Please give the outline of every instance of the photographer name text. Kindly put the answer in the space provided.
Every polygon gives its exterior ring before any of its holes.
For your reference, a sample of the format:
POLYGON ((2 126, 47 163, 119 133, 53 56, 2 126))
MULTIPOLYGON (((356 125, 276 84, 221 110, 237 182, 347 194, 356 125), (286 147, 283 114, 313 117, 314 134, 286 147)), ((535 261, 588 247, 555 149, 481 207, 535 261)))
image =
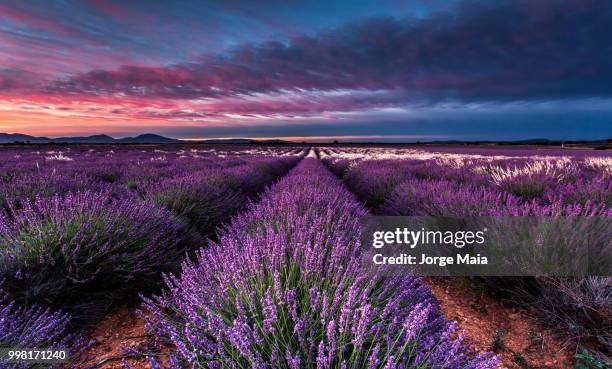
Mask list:
MULTIPOLYGON (((470 245, 481 246, 485 243, 485 238, 486 228, 479 231, 434 231, 422 229, 418 230, 410 230, 406 228, 397 228, 393 231, 376 231, 372 233, 371 246, 375 249, 380 249, 391 246, 400 247, 406 247, 412 250, 419 246, 451 246, 458 250, 470 245)), ((373 255, 372 260, 375 265, 431 265, 443 267, 449 265, 484 265, 488 264, 488 258, 478 253, 458 253, 454 255, 450 255, 440 256, 423 253, 416 255, 405 253, 390 256, 379 253, 373 255)))

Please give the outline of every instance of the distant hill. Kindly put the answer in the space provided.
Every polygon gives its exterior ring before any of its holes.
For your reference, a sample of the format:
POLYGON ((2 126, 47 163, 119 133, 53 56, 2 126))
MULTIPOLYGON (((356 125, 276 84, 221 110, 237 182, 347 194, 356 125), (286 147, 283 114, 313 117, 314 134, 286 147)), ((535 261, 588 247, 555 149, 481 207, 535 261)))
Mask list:
POLYGON ((51 139, 44 137, 37 137, 21 134, 14 134, 0 133, 0 143, 26 142, 28 141, 32 143, 47 143, 51 141, 51 139))
POLYGON ((116 140, 117 143, 142 144, 159 144, 180 143, 184 141, 168 138, 163 136, 152 134, 144 134, 134 137, 128 137, 116 140))
POLYGON ((62 137, 50 140, 50 141, 58 143, 68 143, 81 144, 104 143, 115 143, 116 141, 115 139, 107 135, 92 135, 94 136, 78 137, 62 137))
MULTIPOLYGON (((100 135, 69 137, 50 138, 46 137, 38 137, 22 134, 16 134, 0 133, 0 144, 21 143, 46 144, 44 143, 71 144, 167 144, 191 142, 197 142, 195 141, 185 141, 166 137, 154 134, 144 134, 134 137, 116 138, 106 135, 100 135)), ((229 139, 212 139, 197 141, 199 143, 214 144, 287 144, 292 142, 275 139, 263 140, 259 140, 239 138, 231 138, 229 139)))
POLYGON ((21 134, 14 134, 0 133, 0 144, 5 143, 25 142, 34 143, 82 144, 157 144, 180 143, 183 141, 152 134, 145 134, 134 137, 129 137, 116 139, 107 135, 97 135, 81 137, 61 137, 52 139, 47 137, 38 137, 21 134))

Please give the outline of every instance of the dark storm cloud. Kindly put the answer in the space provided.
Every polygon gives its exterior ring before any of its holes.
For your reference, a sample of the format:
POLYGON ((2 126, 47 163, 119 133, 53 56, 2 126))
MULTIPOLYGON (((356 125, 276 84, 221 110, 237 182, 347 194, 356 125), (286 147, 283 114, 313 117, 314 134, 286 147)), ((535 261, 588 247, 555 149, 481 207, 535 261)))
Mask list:
POLYGON ((242 45, 223 54, 202 56, 193 62, 157 68, 125 66, 117 70, 96 70, 57 82, 48 87, 49 92, 102 95, 119 93, 156 97, 179 98, 217 97, 285 91, 381 90, 395 90, 395 99, 406 102, 530 100, 587 97, 603 97, 612 95, 612 2, 601 0, 541 1, 463 2, 451 11, 435 13, 426 18, 397 19, 388 17, 363 20, 312 36, 302 35, 292 37, 286 42, 272 42, 242 45))

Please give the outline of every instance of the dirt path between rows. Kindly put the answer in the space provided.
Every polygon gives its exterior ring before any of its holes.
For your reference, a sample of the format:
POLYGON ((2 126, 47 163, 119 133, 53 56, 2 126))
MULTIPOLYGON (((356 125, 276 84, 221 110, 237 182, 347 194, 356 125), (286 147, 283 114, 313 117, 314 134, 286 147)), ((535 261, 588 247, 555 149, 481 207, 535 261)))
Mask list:
POLYGON ((460 277, 430 277, 426 281, 431 288, 434 295, 439 302, 443 313, 447 319, 457 321, 459 328, 463 330, 465 337, 472 342, 475 348, 495 352, 501 356, 504 366, 510 369, 553 369, 566 368, 564 362, 573 362, 572 353, 562 346, 559 340, 554 338, 550 331, 537 324, 525 309, 514 306, 470 285, 470 280, 460 277))
POLYGON ((135 369, 149 369, 152 367, 145 358, 137 358, 129 356, 124 350, 125 347, 137 347, 146 343, 148 338, 146 332, 144 320, 135 314, 136 310, 132 308, 124 307, 117 311, 108 315, 101 321, 96 326, 90 335, 89 340, 95 341, 82 354, 83 362, 76 367, 80 369, 91 368, 118 369, 125 368, 122 360, 126 360, 131 367, 135 369))

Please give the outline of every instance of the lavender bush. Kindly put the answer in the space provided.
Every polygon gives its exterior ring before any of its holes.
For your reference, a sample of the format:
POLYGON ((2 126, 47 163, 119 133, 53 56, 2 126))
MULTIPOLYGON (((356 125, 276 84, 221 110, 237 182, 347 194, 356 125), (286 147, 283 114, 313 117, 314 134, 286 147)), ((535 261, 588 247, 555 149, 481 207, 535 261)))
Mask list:
POLYGON ((245 164, 227 169, 228 174, 234 179, 239 189, 250 196, 257 194, 264 190, 265 186, 271 183, 285 174, 299 162, 300 157, 290 157, 288 158, 254 158, 248 162, 249 167, 245 164))
POLYGON ((170 210, 183 220, 193 230, 207 236, 214 232, 214 227, 240 207, 245 197, 222 171, 214 170, 206 172, 201 172, 170 178, 151 185, 146 191, 145 198, 149 199, 159 207, 170 210))
MULTIPOLYGON (((69 333, 70 329, 70 320, 67 314, 52 311, 35 306, 27 308, 19 307, 15 302, 11 301, 0 286, 0 347, 43 348, 61 348, 68 349, 71 355, 75 352, 82 342, 78 336, 69 333)), ((31 368, 30 364, 10 363, 0 363, 0 368, 11 369, 20 369, 31 368)))
POLYGON ((344 177, 349 170, 354 161, 347 159, 339 159, 335 160, 331 155, 323 159, 323 161, 336 176, 340 178, 344 178, 344 177))
POLYGON ((612 208, 612 176, 603 174, 599 174, 593 178, 578 178, 572 182, 562 182, 545 190, 543 196, 545 203, 550 203, 579 204, 584 205, 588 202, 598 204, 605 204, 605 207, 612 208))
POLYGON ((410 171, 406 169, 404 165, 398 166, 393 165, 388 161, 375 162, 375 161, 361 162, 350 169, 345 176, 345 181, 354 193, 370 207, 375 209, 385 201, 390 193, 397 185, 411 177, 410 171))
POLYGON ((510 194, 493 188, 459 183, 446 180, 423 180, 414 179, 403 182, 396 187, 382 206, 380 212, 386 215, 411 216, 446 216, 459 217, 486 216, 503 214, 506 209, 518 206, 520 201, 510 194))
POLYGON ((119 189, 114 188, 108 184, 95 181, 90 177, 81 173, 68 176, 56 173, 42 173, 35 175, 31 173, 24 173, 11 178, 10 183, 0 184, 0 208, 7 208, 9 202, 15 207, 19 207, 22 201, 33 201, 36 197, 43 198, 47 198, 56 195, 63 195, 70 192, 85 191, 106 191, 119 193, 119 189))
POLYGON ((180 224, 172 214, 146 203, 111 198, 108 192, 97 193, 84 192, 67 194, 64 198, 56 195, 50 199, 39 199, 23 202, 18 209, 9 204, 9 212, 0 215, 0 275, 6 279, 6 289, 14 299, 29 305, 35 303, 63 308, 77 315, 94 316, 96 311, 103 313, 108 302, 120 291, 137 286, 141 282, 176 263, 182 254, 182 233, 180 224))
POLYGON ((346 183, 357 196, 375 211, 385 202, 396 187, 400 184, 410 179, 431 180, 429 181, 444 180, 451 181, 459 185, 484 186, 487 182, 484 176, 478 173, 471 173, 459 168, 446 167, 433 162, 418 160, 378 160, 354 162, 348 166, 344 160, 330 160, 325 160, 333 172, 341 171, 345 173, 344 178, 346 183))
POLYGON ((612 319, 610 314, 612 309, 610 302, 612 298, 612 277, 593 277, 582 278, 561 278, 541 277, 518 281, 508 292, 516 299, 529 307, 538 319, 558 333, 568 345, 574 345, 576 351, 585 344, 597 347, 601 353, 609 357, 612 352, 612 319), (537 294, 533 295, 533 290, 537 290, 537 294))
POLYGON ((287 159, 254 159, 247 162, 242 160, 231 163, 227 163, 228 167, 218 169, 210 168, 208 170, 172 177, 150 185, 145 191, 144 197, 151 200, 159 206, 171 210, 180 217, 196 232, 204 236, 210 236, 214 233, 215 227, 228 218, 245 204, 249 196, 255 195, 276 178, 285 172, 297 162, 296 158, 287 159))
POLYGON ((429 290, 418 277, 380 278, 369 275, 360 269, 359 250, 359 217, 366 213, 342 184, 315 159, 305 159, 293 171, 265 193, 259 203, 251 205, 247 212, 236 217, 220 236, 219 242, 199 251, 196 260, 185 262, 180 276, 167 278, 168 292, 146 302, 149 329, 176 346, 175 363, 180 366, 218 368, 226 367, 287 368, 494 368, 498 360, 486 354, 478 354, 467 350, 452 324, 444 320, 429 290))

